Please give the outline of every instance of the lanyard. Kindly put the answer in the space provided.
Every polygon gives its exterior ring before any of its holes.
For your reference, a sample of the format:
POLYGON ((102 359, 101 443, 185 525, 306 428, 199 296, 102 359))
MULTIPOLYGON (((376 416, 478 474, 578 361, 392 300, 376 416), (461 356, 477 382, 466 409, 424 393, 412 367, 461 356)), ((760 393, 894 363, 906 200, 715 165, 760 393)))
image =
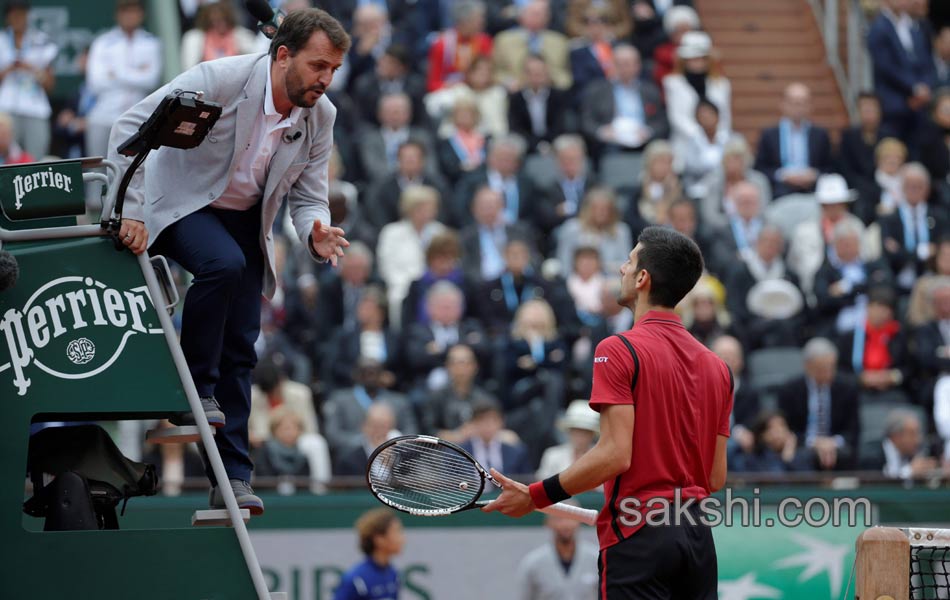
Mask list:
POLYGON ((531 299, 531 294, 529 294, 529 285, 525 281, 521 294, 520 301, 516 291, 513 278, 510 272, 504 272, 500 278, 504 294, 507 307, 510 312, 514 312, 520 304, 525 302, 531 299))

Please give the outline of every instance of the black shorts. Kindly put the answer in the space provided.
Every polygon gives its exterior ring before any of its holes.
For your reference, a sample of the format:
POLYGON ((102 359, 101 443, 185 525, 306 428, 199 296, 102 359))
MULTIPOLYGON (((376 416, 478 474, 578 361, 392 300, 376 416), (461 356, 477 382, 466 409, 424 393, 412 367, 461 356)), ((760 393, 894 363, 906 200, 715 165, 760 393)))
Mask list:
POLYGON ((686 524, 657 527, 646 525, 628 538, 600 552, 598 567, 600 578, 600 600, 713 600, 718 598, 718 577, 716 552, 711 528, 698 522, 698 517, 696 525, 686 524))

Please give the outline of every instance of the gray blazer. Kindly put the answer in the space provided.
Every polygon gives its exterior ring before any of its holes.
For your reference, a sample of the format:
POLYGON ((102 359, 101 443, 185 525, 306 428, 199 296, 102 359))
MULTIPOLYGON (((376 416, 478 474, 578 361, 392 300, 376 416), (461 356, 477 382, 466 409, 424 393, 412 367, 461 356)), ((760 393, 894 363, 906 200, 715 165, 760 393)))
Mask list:
MULTIPOLYGON (((247 145, 254 122, 262 113, 269 60, 267 54, 253 54, 203 62, 181 74, 127 111, 114 124, 110 137, 108 158, 124 169, 131 163, 131 158, 119 155, 115 149, 139 128, 165 96, 174 90, 203 91, 204 99, 223 105, 222 115, 202 144, 190 151, 164 147, 152 152, 132 180, 126 196, 123 217, 144 221, 149 234, 149 245, 169 225, 209 205, 225 191, 237 162, 239 151, 247 145)), ((276 147, 264 185, 262 215, 261 247, 267 258, 263 291, 269 299, 276 289, 274 247, 271 230, 280 204, 286 195, 297 236, 306 245, 315 220, 330 224, 327 196, 329 159, 333 143, 332 133, 336 109, 324 95, 313 108, 305 110, 296 124, 276 147), (298 132, 303 134, 289 142, 298 132)))
MULTIPOLYGON (((605 79, 591 82, 584 91, 580 120, 582 132, 591 139, 597 139, 597 131, 601 126, 609 124, 615 118, 615 109, 613 83, 605 79)), ((666 115, 664 103, 659 90, 652 82, 640 80, 639 84, 640 94, 644 109, 646 123, 653 131, 653 138, 666 138, 669 134, 669 126, 666 115)))

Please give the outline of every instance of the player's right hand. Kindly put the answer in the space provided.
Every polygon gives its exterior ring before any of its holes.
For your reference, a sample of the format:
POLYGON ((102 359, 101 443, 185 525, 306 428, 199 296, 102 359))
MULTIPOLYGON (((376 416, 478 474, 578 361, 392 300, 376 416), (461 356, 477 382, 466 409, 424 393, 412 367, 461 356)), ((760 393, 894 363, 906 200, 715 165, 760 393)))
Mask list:
POLYGON ((143 222, 131 219, 122 219, 119 235, 120 241, 136 255, 140 255, 146 250, 148 241, 148 232, 143 222))

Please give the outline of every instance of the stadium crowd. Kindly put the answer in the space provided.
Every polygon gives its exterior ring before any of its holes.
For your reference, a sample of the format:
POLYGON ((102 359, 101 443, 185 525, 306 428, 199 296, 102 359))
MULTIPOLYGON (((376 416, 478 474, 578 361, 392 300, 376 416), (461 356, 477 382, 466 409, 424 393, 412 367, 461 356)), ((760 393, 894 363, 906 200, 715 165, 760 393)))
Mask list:
MULTIPOLYGON (((333 217, 352 243, 337 270, 314 263, 279 221, 279 292, 265 305, 250 429, 258 476, 308 476, 323 484, 333 476, 360 476, 371 449, 395 433, 434 433, 468 447, 482 464, 521 475, 556 473, 593 445, 598 417, 587 406, 594 348, 601 339, 632 326, 632 315, 616 306, 620 266, 647 225, 671 226, 698 242, 708 271, 679 308, 686 328, 730 364, 736 384, 730 472, 865 470, 905 479, 950 473, 950 87, 950 25, 927 19, 926 1, 887 0, 869 17, 868 46, 875 86, 857 99, 856 123, 833 133, 812 122, 808 85, 790 80, 780 100, 781 116, 752 147, 732 127, 730 82, 691 2, 679 0, 375 0, 331 0, 318 4, 343 22, 355 42, 328 95, 338 109, 328 197, 333 217)), ((84 58, 87 78, 73 99, 51 105, 55 41, 29 28, 27 2, 7 1, 0 56, 0 157, 5 164, 47 156, 104 155, 113 118, 161 84, 161 42, 142 28, 145 14, 140 0, 117 0, 116 26, 95 39, 84 58)), ((239 3, 182 0, 181 66, 268 47, 239 3)), ((153 456, 164 470, 167 494, 201 466, 192 450, 166 445, 153 456)), ((283 0, 283 11, 310 4, 305 0, 283 0)))

